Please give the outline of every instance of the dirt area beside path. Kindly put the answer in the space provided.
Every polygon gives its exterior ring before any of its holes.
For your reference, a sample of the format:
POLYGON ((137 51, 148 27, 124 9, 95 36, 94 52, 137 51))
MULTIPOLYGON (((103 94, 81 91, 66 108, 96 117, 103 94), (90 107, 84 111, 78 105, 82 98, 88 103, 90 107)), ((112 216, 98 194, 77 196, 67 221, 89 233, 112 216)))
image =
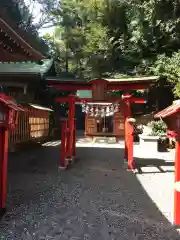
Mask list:
POLYGON ((19 154, 11 154, 9 162, 8 187, 8 201, 7 205, 8 211, 0 224, 0 239, 25 240, 44 240, 42 239, 64 240, 68 239, 75 240, 150 240, 156 239, 161 240, 180 239, 179 233, 173 229, 171 225, 148 195, 136 175, 126 171, 123 166, 123 149, 119 148, 105 148, 104 145, 93 148, 85 146, 77 147, 77 154, 79 161, 71 169, 64 171, 58 170, 59 160, 59 146, 50 144, 33 151, 26 152, 19 154))

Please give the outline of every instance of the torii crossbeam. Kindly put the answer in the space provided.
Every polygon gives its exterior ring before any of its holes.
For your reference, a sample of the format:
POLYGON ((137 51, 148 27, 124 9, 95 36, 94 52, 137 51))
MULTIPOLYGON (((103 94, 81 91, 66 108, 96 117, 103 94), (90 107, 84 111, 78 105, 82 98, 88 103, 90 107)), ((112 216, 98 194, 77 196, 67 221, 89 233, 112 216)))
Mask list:
POLYGON ((68 119, 63 121, 62 126, 62 143, 63 147, 60 147, 65 150, 61 155, 65 159, 61 159, 60 163, 60 167, 65 168, 67 167, 69 160, 73 160, 75 156, 73 155, 75 151, 75 119, 74 121, 75 113, 75 103, 89 103, 100 104, 109 102, 114 103, 120 103, 125 120, 125 149, 124 158, 128 165, 127 169, 134 170, 135 166, 133 155, 133 139, 134 130, 133 123, 131 120, 131 103, 146 103, 145 99, 141 98, 136 98, 131 94, 132 90, 146 89, 153 85, 158 78, 157 76, 150 77, 142 77, 122 79, 97 79, 86 81, 75 79, 70 79, 66 80, 55 78, 48 78, 48 84, 57 90, 62 91, 70 91, 73 93, 67 97, 57 98, 56 101, 60 103, 61 102, 68 103, 69 107, 68 119), (76 90, 90 90, 92 94, 92 98, 81 98, 76 96, 76 90), (123 97, 112 97, 108 96, 107 92, 114 90, 123 90, 123 97))

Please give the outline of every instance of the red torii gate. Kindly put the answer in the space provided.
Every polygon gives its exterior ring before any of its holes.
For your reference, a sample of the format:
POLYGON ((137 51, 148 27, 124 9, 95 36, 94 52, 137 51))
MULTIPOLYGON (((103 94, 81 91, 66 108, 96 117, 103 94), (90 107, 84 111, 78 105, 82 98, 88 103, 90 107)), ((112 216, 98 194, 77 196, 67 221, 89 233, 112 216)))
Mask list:
POLYGON ((68 103, 69 107, 68 120, 63 120, 62 125, 61 150, 60 168, 67 168, 68 162, 73 160, 75 156, 75 142, 76 136, 75 125, 76 123, 74 118, 75 116, 75 103, 85 103, 92 102, 97 104, 109 102, 115 103, 120 102, 123 109, 123 113, 125 117, 125 149, 124 158, 128 163, 128 169, 133 170, 135 169, 135 166, 133 156, 133 138, 134 128, 132 122, 130 121, 131 115, 131 103, 145 103, 146 101, 142 98, 136 98, 132 96, 131 91, 134 90, 142 90, 146 89, 155 82, 159 78, 157 76, 153 76, 149 77, 144 77, 121 79, 96 79, 88 81, 84 81, 75 79, 69 80, 64 80, 56 78, 48 78, 48 84, 57 90, 64 91, 70 91, 74 93, 66 97, 56 98, 56 101, 60 103, 68 103), (79 98, 75 95, 77 90, 92 90, 92 98, 79 98), (107 92, 113 90, 123 90, 124 94, 121 98, 117 97, 108 97, 107 92))

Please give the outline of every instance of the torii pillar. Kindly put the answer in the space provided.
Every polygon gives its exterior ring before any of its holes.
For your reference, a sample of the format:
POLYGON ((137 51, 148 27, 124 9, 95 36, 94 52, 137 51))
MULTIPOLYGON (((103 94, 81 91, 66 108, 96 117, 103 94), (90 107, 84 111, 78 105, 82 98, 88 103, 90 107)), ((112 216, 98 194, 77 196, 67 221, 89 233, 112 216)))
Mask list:
POLYGON ((74 149, 73 151, 74 147, 73 148, 74 140, 74 129, 75 125, 74 123, 75 119, 74 121, 75 115, 75 97, 76 96, 72 95, 68 97, 69 99, 69 103, 68 101, 69 107, 68 120, 69 136, 68 141, 69 139, 68 144, 68 154, 67 156, 70 161, 73 161, 74 155, 73 157, 74 153, 74 149))
POLYGON ((127 162, 127 169, 132 170, 136 169, 135 168, 135 166, 133 154, 134 134, 134 128, 133 124, 130 120, 131 114, 131 110, 132 94, 126 93, 126 94, 122 96, 122 98, 124 101, 124 107, 125 125, 124 123, 125 128, 124 141, 125 146, 124 155, 124 160, 126 164, 127 162))

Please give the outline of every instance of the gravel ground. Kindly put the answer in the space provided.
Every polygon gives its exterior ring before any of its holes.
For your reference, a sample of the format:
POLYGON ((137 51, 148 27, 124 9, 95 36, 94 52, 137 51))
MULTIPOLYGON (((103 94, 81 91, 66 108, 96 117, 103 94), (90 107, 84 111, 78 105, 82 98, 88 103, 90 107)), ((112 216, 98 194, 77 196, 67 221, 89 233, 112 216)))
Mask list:
POLYGON ((139 181, 145 190, 161 211, 168 220, 173 224, 173 215, 174 193, 174 164, 175 152, 172 150, 166 153, 147 153, 143 153, 137 145, 135 148, 134 154, 142 166, 141 169, 142 173, 136 175, 139 181))
MULTIPOLYGON (((123 143, 119 145, 119 149, 115 143, 109 143, 108 147, 105 143, 85 143, 79 141, 77 151, 77 155, 80 160, 70 169, 66 171, 61 171, 58 169, 59 159, 59 147, 57 142, 50 144, 46 144, 41 148, 27 153, 17 154, 10 158, 9 163, 8 196, 8 212, 2 220, 0 224, 0 239, 10 239, 14 240, 18 239, 54 239, 63 240, 67 239, 76 240, 112 240, 119 239, 123 240, 174 239, 172 240, 180 239, 179 233, 171 227, 171 224, 159 210, 151 197, 147 195, 155 190, 154 195, 157 199, 158 186, 162 187, 164 180, 169 181, 166 177, 161 178, 165 173, 153 174, 135 174, 125 171, 123 164, 123 143)), ((138 155, 138 146, 135 146, 135 153, 138 162, 142 156, 138 155)), ((164 199, 164 195, 159 195, 161 199, 164 199)))

